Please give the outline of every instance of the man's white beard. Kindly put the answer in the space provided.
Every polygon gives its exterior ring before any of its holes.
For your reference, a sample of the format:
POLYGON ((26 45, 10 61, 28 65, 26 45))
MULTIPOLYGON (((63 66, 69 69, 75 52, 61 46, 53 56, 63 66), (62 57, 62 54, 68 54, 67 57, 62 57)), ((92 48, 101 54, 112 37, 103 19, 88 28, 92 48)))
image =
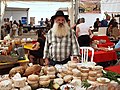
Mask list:
POLYGON ((52 30, 55 36, 60 37, 64 37, 68 35, 68 30, 69 32, 70 28, 66 22, 62 25, 61 24, 59 25, 58 23, 54 23, 52 30))

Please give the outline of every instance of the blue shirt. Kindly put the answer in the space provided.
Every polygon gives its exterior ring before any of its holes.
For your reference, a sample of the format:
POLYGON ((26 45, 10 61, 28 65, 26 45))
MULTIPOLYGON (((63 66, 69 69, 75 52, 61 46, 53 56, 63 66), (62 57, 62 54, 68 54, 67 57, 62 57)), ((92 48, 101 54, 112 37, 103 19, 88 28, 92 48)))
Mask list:
POLYGON ((116 43, 115 48, 120 48, 120 39, 117 44, 116 43))
POLYGON ((101 27, 107 27, 108 25, 108 24, 107 20, 102 20, 101 23, 101 27))

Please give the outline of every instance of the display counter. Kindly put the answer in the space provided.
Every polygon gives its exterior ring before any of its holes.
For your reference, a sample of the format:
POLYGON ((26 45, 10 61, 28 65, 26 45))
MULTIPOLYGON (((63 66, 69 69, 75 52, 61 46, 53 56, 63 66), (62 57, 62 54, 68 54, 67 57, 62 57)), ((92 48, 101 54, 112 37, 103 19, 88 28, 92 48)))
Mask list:
POLYGON ((15 64, 18 64, 24 66, 22 65, 27 65, 29 62, 29 58, 28 60, 27 55, 25 55, 25 60, 19 60, 15 62, 10 62, 0 63, 0 69, 8 67, 15 64))

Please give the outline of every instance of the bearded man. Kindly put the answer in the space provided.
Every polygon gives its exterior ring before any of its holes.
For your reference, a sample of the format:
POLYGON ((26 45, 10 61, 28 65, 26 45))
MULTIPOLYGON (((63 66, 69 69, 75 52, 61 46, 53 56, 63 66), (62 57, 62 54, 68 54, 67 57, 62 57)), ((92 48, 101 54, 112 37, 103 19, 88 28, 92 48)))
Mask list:
POLYGON ((73 60, 75 62, 79 62, 78 56, 80 55, 79 50, 80 52, 79 47, 79 45, 77 41, 76 37, 73 30, 71 30, 67 23, 68 17, 67 15, 64 15, 63 11, 59 10, 59 12, 58 10, 54 16, 53 15, 54 21, 53 27, 48 31, 48 32, 46 36, 46 38, 44 50, 44 55, 43 59, 45 60, 45 65, 52 65, 54 66, 56 64, 64 64, 68 62, 69 60, 73 60), (72 55, 72 59, 70 58, 72 55))

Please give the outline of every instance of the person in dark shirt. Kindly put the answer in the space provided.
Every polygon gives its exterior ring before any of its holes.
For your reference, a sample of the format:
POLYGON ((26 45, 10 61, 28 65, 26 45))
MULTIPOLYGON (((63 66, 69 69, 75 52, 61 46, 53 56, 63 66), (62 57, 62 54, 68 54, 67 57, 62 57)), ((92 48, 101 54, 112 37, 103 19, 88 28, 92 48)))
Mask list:
POLYGON ((98 30, 101 25, 100 20, 99 22, 99 18, 96 18, 96 21, 94 23, 94 29, 98 31, 98 30))
POLYGON ((101 27, 107 27, 108 26, 108 22, 107 19, 103 19, 101 22, 101 27))
POLYGON ((45 38, 42 37, 42 30, 40 35, 40 32, 39 35, 37 42, 33 45, 32 50, 29 51, 29 55, 28 56, 30 60, 31 63, 36 64, 36 63, 42 65, 43 65, 43 58, 42 60, 43 56, 43 52, 45 43, 45 38), (38 60, 40 61, 37 61, 38 60))

